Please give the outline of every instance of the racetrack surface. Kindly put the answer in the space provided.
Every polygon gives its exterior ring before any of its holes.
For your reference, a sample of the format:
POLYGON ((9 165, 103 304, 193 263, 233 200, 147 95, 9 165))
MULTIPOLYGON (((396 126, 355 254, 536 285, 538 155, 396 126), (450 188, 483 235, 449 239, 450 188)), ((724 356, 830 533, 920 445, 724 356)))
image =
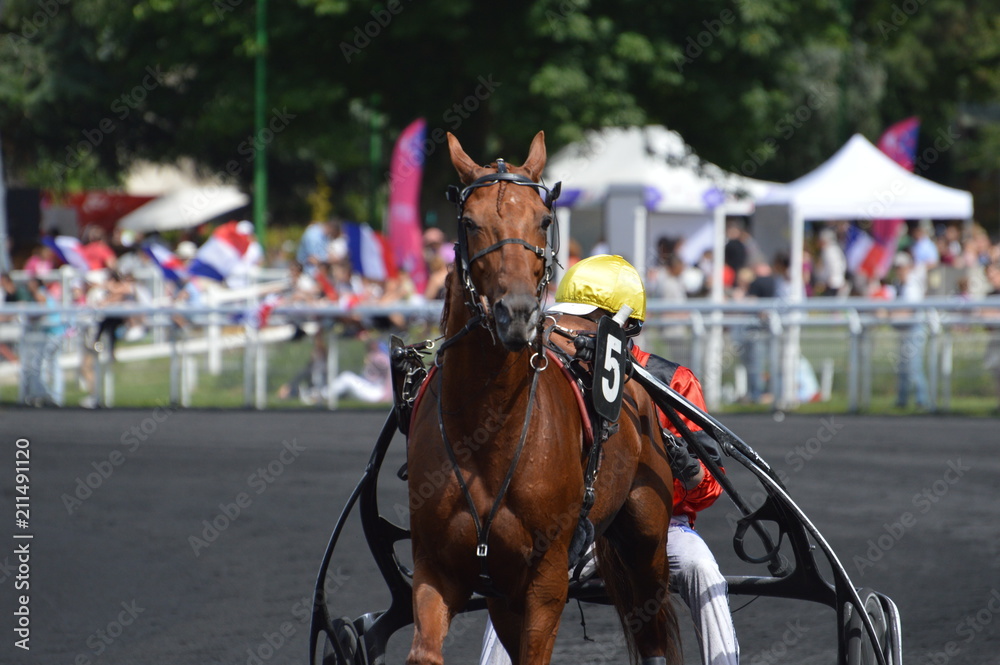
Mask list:
MULTIPOLYGON (((45 665, 120 663, 177 665, 307 663, 308 612, 316 571, 337 515, 361 474, 385 416, 384 412, 265 412, 133 410, 92 411, 11 409, 0 413, 1 538, 7 543, 0 548, 0 662, 45 665), (25 530, 15 527, 15 439, 30 440, 30 524, 25 530), (17 595, 30 594, 30 652, 14 648, 17 595), (29 590, 17 590, 16 534, 31 534, 29 590)), ((1000 663, 1000 505, 998 501, 1000 421, 990 419, 790 416, 779 422, 768 416, 729 416, 723 421, 785 477, 790 493, 831 544, 855 583, 884 592, 898 604, 902 616, 904 663, 1000 663)), ((835 612, 815 603, 761 598, 735 613, 744 664, 836 662, 835 612)), ((354 519, 337 551, 328 585, 334 614, 354 616, 387 606, 387 598, 354 519)), ((610 646, 619 628, 607 607, 584 606, 589 641, 583 641, 578 607, 568 605, 553 662, 590 663, 625 662, 625 654, 610 646)), ((700 516, 698 527, 730 574, 750 571, 731 554, 731 503, 724 499, 700 516)), ((476 662, 484 616, 475 612, 458 618, 445 654, 448 662, 476 662)), ((403 439, 397 435, 384 468, 382 510, 396 522, 405 516, 405 486, 393 475, 404 459, 403 439)), ((680 612, 687 663, 700 662, 687 615, 680 612)), ((408 628, 390 643, 391 662, 402 662, 410 637, 408 628)), ((747 477, 733 460, 727 466, 734 480, 747 477)), ((731 606, 739 608, 751 598, 734 595, 731 606)))

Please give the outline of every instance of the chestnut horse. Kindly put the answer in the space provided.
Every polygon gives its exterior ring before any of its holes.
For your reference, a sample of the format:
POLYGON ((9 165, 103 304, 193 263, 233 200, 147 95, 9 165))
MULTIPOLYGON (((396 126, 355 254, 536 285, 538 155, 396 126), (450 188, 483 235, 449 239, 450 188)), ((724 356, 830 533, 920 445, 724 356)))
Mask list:
MULTIPOLYGON (((488 167, 478 166, 448 133, 451 160, 465 189, 450 192, 459 209, 456 267, 449 279, 442 321, 444 338, 437 365, 411 419, 407 452, 413 560, 414 639, 406 662, 411 665, 441 665, 442 646, 451 621, 475 592, 487 596, 490 618, 515 665, 548 664, 562 613, 568 594, 568 553, 580 516, 585 493, 584 472, 589 447, 583 446, 583 423, 571 384, 542 348, 543 301, 551 273, 552 191, 539 184, 546 157, 543 132, 538 133, 521 168, 498 161, 488 167)), ((618 431, 605 441, 589 517, 596 530, 600 571, 623 626, 630 655, 648 665, 678 660, 677 622, 667 597, 666 535, 672 504, 672 479, 652 404, 642 389, 628 382, 618 431)))

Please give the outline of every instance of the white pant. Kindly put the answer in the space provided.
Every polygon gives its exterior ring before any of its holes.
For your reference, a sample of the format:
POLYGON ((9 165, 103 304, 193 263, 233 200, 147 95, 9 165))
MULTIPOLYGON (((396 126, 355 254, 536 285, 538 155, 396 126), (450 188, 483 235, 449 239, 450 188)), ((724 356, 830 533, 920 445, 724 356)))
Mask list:
MULTIPOLYGON (((739 649, 728 601, 728 586, 711 551, 700 536, 688 526, 685 518, 670 521, 667 550, 671 579, 671 590, 677 593, 690 610, 701 650, 701 660, 704 665, 739 665, 739 649)), ((511 665, 511 660, 498 638, 491 622, 487 620, 479 665, 511 665)))
POLYGON ((383 386, 373 383, 353 372, 346 371, 337 375, 329 387, 338 398, 353 397, 361 401, 375 403, 385 400, 385 390, 383 386))

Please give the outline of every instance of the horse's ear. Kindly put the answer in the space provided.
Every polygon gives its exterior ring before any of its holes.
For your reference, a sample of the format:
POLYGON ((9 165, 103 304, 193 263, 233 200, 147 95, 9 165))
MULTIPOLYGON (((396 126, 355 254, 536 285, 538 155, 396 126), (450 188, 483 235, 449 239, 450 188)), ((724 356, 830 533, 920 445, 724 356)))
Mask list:
POLYGON ((539 180, 546 163, 546 151, 544 137, 544 131, 539 131, 534 138, 531 144, 528 157, 522 166, 528 173, 529 177, 536 182, 539 180))
POLYGON ((448 132, 447 137, 452 162, 457 172, 462 183, 467 185, 474 181, 478 175, 478 171, 485 170, 474 162, 464 151, 459 141, 452 133, 448 132))

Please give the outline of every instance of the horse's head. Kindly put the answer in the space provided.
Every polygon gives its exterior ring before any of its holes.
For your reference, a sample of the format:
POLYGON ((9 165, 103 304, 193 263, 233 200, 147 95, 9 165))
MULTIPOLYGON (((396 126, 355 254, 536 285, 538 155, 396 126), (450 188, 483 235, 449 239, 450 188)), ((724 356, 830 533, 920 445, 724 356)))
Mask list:
POLYGON ((491 319, 501 343, 510 351, 520 351, 535 339, 541 318, 541 301, 551 273, 553 248, 549 238, 554 238, 552 203, 558 194, 558 185, 551 191, 539 183, 546 157, 543 132, 539 132, 532 142, 527 159, 521 167, 510 166, 500 159, 487 167, 479 166, 465 153, 457 139, 449 132, 448 139, 452 162, 458 173, 463 189, 452 188, 449 195, 459 209, 458 248, 456 258, 458 277, 471 305, 478 308, 487 321, 491 319))

